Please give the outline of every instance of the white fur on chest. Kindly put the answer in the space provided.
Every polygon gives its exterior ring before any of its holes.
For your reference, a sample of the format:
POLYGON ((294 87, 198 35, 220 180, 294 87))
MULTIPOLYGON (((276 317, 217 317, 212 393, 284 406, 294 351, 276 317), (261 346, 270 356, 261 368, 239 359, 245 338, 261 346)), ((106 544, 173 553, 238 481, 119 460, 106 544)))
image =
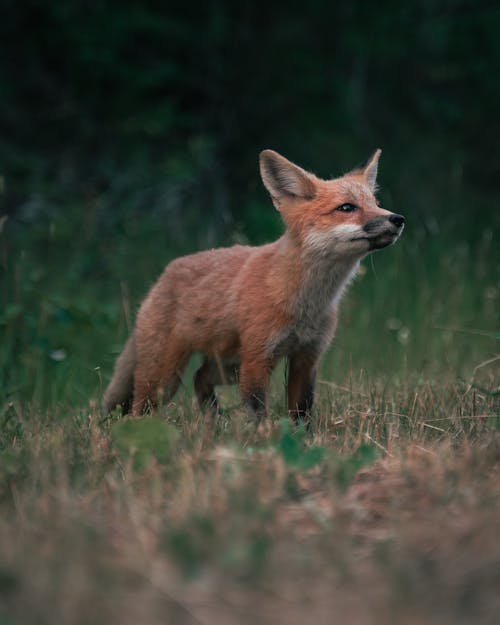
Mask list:
POLYGON ((325 258, 311 264, 306 271, 306 278, 293 307, 293 316, 295 323, 295 331, 301 343, 315 341, 329 323, 333 313, 336 309, 344 292, 357 270, 358 262, 346 261, 325 258))
POLYGON ((295 349, 310 346, 314 349, 322 349, 325 338, 329 333, 333 313, 337 307, 346 288, 356 274, 359 264, 359 257, 344 257, 325 247, 312 245, 304 250, 304 272, 301 286, 294 300, 290 302, 288 312, 292 318, 290 325, 282 329, 269 341, 268 348, 270 352, 276 355, 286 355, 295 349))

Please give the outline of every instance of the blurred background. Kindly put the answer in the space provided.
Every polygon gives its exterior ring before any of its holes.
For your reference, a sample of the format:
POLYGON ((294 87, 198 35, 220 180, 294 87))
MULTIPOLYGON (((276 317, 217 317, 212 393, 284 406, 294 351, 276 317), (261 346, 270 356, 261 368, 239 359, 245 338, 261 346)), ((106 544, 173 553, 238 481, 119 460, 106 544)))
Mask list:
POLYGON ((3 402, 85 406, 98 398, 144 294, 171 257, 237 241, 258 244, 279 237, 283 227, 258 177, 258 152, 271 147, 321 177, 337 176, 363 162, 377 146, 383 149, 379 172, 381 205, 407 216, 407 227, 398 245, 366 259, 361 274, 344 302, 338 336, 324 363, 323 377, 341 383, 353 376, 381 377, 389 383, 409 373, 419 379, 452 377, 468 381, 489 367, 478 367, 498 352, 499 248, 496 237, 500 223, 499 199, 500 145, 500 5, 490 1, 432 0, 387 0, 377 4, 353 0, 294 2, 208 1, 204 3, 83 0, 3 0, 0 39, 0 387, 3 402))

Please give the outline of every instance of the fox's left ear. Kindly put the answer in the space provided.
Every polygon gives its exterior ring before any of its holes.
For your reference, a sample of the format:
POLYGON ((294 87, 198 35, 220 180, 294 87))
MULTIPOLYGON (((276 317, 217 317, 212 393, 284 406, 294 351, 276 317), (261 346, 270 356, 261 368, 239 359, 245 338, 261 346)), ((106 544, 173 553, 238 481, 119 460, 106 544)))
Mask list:
POLYGON ((379 159, 381 153, 381 149, 377 149, 367 162, 362 171, 368 185, 373 192, 375 192, 377 186, 376 181, 378 169, 378 165, 379 159))
POLYGON ((269 192, 277 210, 281 210, 283 201, 296 199, 303 200, 311 200, 314 196, 316 191, 314 175, 307 172, 301 168, 274 151, 269 149, 261 152, 259 156, 261 177, 265 186, 269 192))

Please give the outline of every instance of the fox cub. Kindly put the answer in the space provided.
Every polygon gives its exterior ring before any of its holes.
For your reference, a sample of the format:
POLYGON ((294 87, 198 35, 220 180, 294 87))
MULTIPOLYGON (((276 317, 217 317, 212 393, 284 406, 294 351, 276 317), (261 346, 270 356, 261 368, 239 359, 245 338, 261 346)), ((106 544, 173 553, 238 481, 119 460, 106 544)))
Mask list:
POLYGON ((237 245, 232 247, 205 251, 175 259, 165 269, 140 306, 134 329, 116 363, 114 374, 104 397, 104 409, 109 412, 119 405, 136 415, 155 408, 162 398, 171 399, 178 388, 184 368, 193 352, 200 352, 204 359, 193 380, 201 409, 215 412, 218 408, 215 386, 238 382, 244 406, 252 419, 259 420, 265 416, 270 375, 278 360, 285 356, 288 360, 288 410, 295 418, 308 419, 313 403, 314 384, 320 358, 334 335, 340 299, 365 255, 393 244, 402 232, 406 218, 380 208, 375 197, 378 162, 381 151, 377 150, 363 167, 334 180, 321 180, 270 149, 260 153, 260 171, 263 182, 286 226, 284 234, 275 242, 256 247, 237 245))

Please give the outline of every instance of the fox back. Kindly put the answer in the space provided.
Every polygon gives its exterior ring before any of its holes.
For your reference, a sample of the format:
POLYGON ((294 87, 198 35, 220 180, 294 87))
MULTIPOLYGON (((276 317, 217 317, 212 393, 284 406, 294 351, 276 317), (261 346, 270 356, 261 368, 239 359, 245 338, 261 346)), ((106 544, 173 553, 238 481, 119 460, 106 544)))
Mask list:
POLYGON ((239 382, 242 399, 250 417, 259 421, 265 414, 270 374, 281 357, 288 359, 288 410, 294 417, 307 419, 312 408, 314 384, 320 358, 334 335, 340 299, 365 255, 394 243, 404 227, 404 218, 381 208, 375 197, 379 150, 374 153, 365 166, 334 180, 323 180, 295 165, 274 151, 266 150, 259 155, 262 180, 285 224, 285 232, 276 242, 257 247, 239 246, 206 251, 176 259, 168 265, 141 305, 133 333, 115 367, 115 372, 104 398, 105 409, 109 411, 119 404, 126 409, 131 405, 134 415, 154 408, 162 397, 171 398, 175 394, 184 368, 191 354, 199 351, 205 359, 195 375, 195 389, 200 405, 205 412, 216 412, 218 408, 215 385, 239 382))

